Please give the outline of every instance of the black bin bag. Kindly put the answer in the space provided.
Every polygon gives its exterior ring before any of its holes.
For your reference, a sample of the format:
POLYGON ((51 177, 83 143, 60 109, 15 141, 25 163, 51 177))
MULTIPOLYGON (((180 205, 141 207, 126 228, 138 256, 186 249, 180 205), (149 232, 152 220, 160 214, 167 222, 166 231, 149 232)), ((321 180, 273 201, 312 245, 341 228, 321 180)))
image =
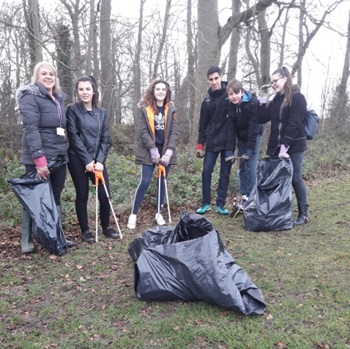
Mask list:
POLYGON ((257 182, 252 191, 243 212, 245 225, 246 229, 253 232, 268 231, 278 231, 291 229, 293 225, 292 211, 293 213, 292 186, 293 166, 290 159, 281 160, 277 157, 271 157, 259 160, 257 168, 257 182))
POLYGON ((175 300, 198 301, 204 301, 218 306, 225 309, 237 311, 246 315, 263 314, 265 307, 265 302, 262 294, 243 269, 238 266, 225 248, 219 234, 205 217, 194 213, 183 212, 176 227, 156 227, 145 231, 129 245, 129 253, 135 261, 135 293, 138 299, 148 301, 171 301, 175 300))
MULTIPOLYGON (((49 180, 43 181, 38 179, 35 171, 23 175, 18 178, 8 180, 11 188, 21 203, 23 207, 30 215, 32 219, 32 234, 35 240, 52 254, 61 255, 65 254, 67 250, 66 240, 59 220, 57 209, 50 181, 49 180)), ((51 174, 58 167, 63 159, 59 158, 49 163, 49 167, 51 174)))

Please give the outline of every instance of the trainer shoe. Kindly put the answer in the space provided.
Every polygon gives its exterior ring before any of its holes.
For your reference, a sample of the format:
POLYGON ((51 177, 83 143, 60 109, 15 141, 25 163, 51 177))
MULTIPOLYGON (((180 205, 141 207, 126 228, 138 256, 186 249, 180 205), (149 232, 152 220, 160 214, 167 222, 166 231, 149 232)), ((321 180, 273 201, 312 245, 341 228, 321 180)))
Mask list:
POLYGON ((202 205, 198 210, 197 208, 196 213, 201 214, 203 214, 209 211, 210 209, 211 211, 211 206, 209 204, 206 204, 202 205))
POLYGON ((111 228, 108 227, 106 230, 103 230, 103 234, 108 237, 113 239, 117 239, 119 238, 119 234, 117 234, 115 230, 111 228))
POLYGON ((160 213, 157 213, 155 216, 155 218, 157 225, 162 226, 166 224, 166 223, 163 217, 160 213))
POLYGON ((229 211, 223 207, 217 206, 216 207, 216 212, 222 215, 228 215, 229 213, 229 211))
POLYGON ((66 245, 67 247, 71 247, 75 246, 75 243, 73 241, 66 239, 66 245))
POLYGON ((88 231, 84 231, 81 236, 82 241, 86 242, 90 244, 95 242, 95 239, 93 235, 88 231))
POLYGON ((127 228, 131 230, 135 229, 136 227, 136 221, 137 215, 135 214, 131 214, 128 219, 127 228))

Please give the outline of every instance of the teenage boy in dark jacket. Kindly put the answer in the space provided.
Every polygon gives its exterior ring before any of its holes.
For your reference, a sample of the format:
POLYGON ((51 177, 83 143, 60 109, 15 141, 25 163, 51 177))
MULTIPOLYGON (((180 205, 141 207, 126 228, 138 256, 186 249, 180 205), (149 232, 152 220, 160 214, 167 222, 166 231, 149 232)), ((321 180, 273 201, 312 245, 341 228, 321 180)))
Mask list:
POLYGON ((238 80, 234 79, 228 83, 227 88, 228 97, 230 101, 228 108, 228 112, 229 118, 233 118, 235 126, 235 131, 237 135, 237 140, 238 156, 241 157, 239 173, 240 181, 240 193, 242 196, 242 210, 244 206, 244 203, 248 198, 256 182, 256 169, 262 138, 263 126, 258 123, 257 117, 259 102, 257 97, 248 91, 244 90, 242 82, 238 80))
POLYGON ((211 183, 212 175, 217 159, 220 153, 220 176, 217 190, 216 207, 216 212, 223 215, 228 215, 229 211, 224 208, 229 182, 230 173, 232 165, 235 137, 227 138, 227 128, 233 128, 233 123, 228 122, 227 113, 227 108, 228 102, 226 90, 226 82, 222 82, 221 69, 215 66, 211 66, 207 72, 207 78, 210 86, 207 97, 202 102, 200 113, 198 140, 196 148, 196 157, 204 157, 202 176, 202 206, 195 212, 203 214, 211 209, 211 183))

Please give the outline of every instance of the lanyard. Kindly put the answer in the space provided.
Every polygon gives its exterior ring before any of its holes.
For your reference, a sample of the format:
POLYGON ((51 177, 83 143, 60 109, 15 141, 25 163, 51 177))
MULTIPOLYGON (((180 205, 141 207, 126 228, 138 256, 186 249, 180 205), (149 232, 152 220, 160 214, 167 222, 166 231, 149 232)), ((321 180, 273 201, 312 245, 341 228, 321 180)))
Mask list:
POLYGON ((59 122, 60 127, 61 127, 61 123, 63 115, 62 114, 62 110, 60 105, 57 99, 55 97, 54 99, 56 106, 58 114, 59 122))

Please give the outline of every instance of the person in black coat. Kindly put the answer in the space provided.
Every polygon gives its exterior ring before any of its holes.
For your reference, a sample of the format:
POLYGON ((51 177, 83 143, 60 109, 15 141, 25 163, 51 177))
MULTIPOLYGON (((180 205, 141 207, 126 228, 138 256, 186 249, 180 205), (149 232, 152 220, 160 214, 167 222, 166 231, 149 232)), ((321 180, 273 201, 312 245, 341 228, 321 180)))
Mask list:
POLYGON ((263 126, 259 124, 257 118, 259 102, 256 96, 248 91, 244 90, 242 82, 236 79, 233 79, 228 83, 227 88, 228 97, 230 101, 228 108, 228 114, 229 118, 233 118, 235 127, 234 128, 237 135, 238 143, 237 141, 238 155, 241 158, 239 171, 240 185, 240 193, 242 196, 242 206, 241 207, 243 210, 245 201, 249 198, 250 193, 256 182, 256 170, 260 147, 262 140, 263 126))
POLYGON ((226 82, 222 81, 221 71, 219 67, 213 66, 207 70, 207 76, 210 87, 207 95, 203 100, 201 106, 199 123, 198 138, 196 149, 196 156, 199 158, 204 158, 202 174, 202 200, 201 207, 195 212, 203 214, 211 209, 211 186, 212 174, 218 157, 220 154, 220 175, 217 189, 216 208, 216 212, 223 215, 228 215, 229 211, 225 208, 226 198, 229 183, 230 173, 234 156, 234 139, 231 137, 227 137, 228 127, 233 127, 233 124, 229 122, 227 115, 228 100, 226 90, 226 82))
MULTIPOLYGON (((67 129, 69 144, 68 154, 69 156, 69 162, 68 166, 76 191, 75 207, 81 231, 81 240, 90 243, 95 243, 95 238, 89 231, 87 211, 87 205, 89 190, 89 180, 95 185, 95 171, 101 171, 110 197, 109 179, 107 170, 105 163, 110 145, 110 137, 108 119, 107 114, 105 109, 98 106, 99 97, 98 88, 95 78, 91 76, 82 76, 76 81, 75 88, 75 94, 78 101, 74 104, 70 104, 67 109, 67 129)), ((119 234, 113 229, 109 227, 111 209, 108 197, 104 187, 101 183, 98 187, 98 199, 100 203, 100 218, 103 234, 108 237, 115 239, 119 238, 119 234)))
POLYGON ((289 71, 285 66, 274 71, 271 77, 271 85, 275 93, 273 100, 269 104, 265 96, 260 98, 260 103, 258 114, 258 119, 260 123, 265 123, 271 121, 271 129, 268 144, 267 155, 272 156, 277 156, 281 159, 290 158, 293 164, 293 174, 292 185, 296 196, 298 207, 298 218, 294 221, 294 225, 300 225, 305 224, 309 221, 308 212, 307 190, 304 182, 302 178, 302 168, 304 153, 307 148, 307 143, 305 131, 305 121, 307 110, 307 105, 305 97, 300 92, 297 86, 292 84, 292 80, 289 71))
MULTIPOLYGON (((26 173, 37 171, 37 177, 42 180, 50 179, 59 217, 60 223, 62 223, 61 194, 65 183, 66 173, 66 165, 68 161, 67 150, 67 141, 65 133, 66 123, 66 116, 64 111, 63 102, 64 96, 61 91, 57 76, 57 72, 54 66, 47 62, 40 62, 35 66, 32 78, 32 83, 27 85, 21 86, 16 92, 16 98, 22 118, 23 131, 21 161, 25 166, 26 173), (48 167, 49 161, 55 158, 63 159, 61 167, 56 168, 54 172, 50 174, 48 167)), ((29 212, 22 210, 21 245, 22 253, 32 253, 35 249, 31 239, 32 221, 29 212)), ((68 248, 74 244, 70 241, 66 240, 68 248)))

